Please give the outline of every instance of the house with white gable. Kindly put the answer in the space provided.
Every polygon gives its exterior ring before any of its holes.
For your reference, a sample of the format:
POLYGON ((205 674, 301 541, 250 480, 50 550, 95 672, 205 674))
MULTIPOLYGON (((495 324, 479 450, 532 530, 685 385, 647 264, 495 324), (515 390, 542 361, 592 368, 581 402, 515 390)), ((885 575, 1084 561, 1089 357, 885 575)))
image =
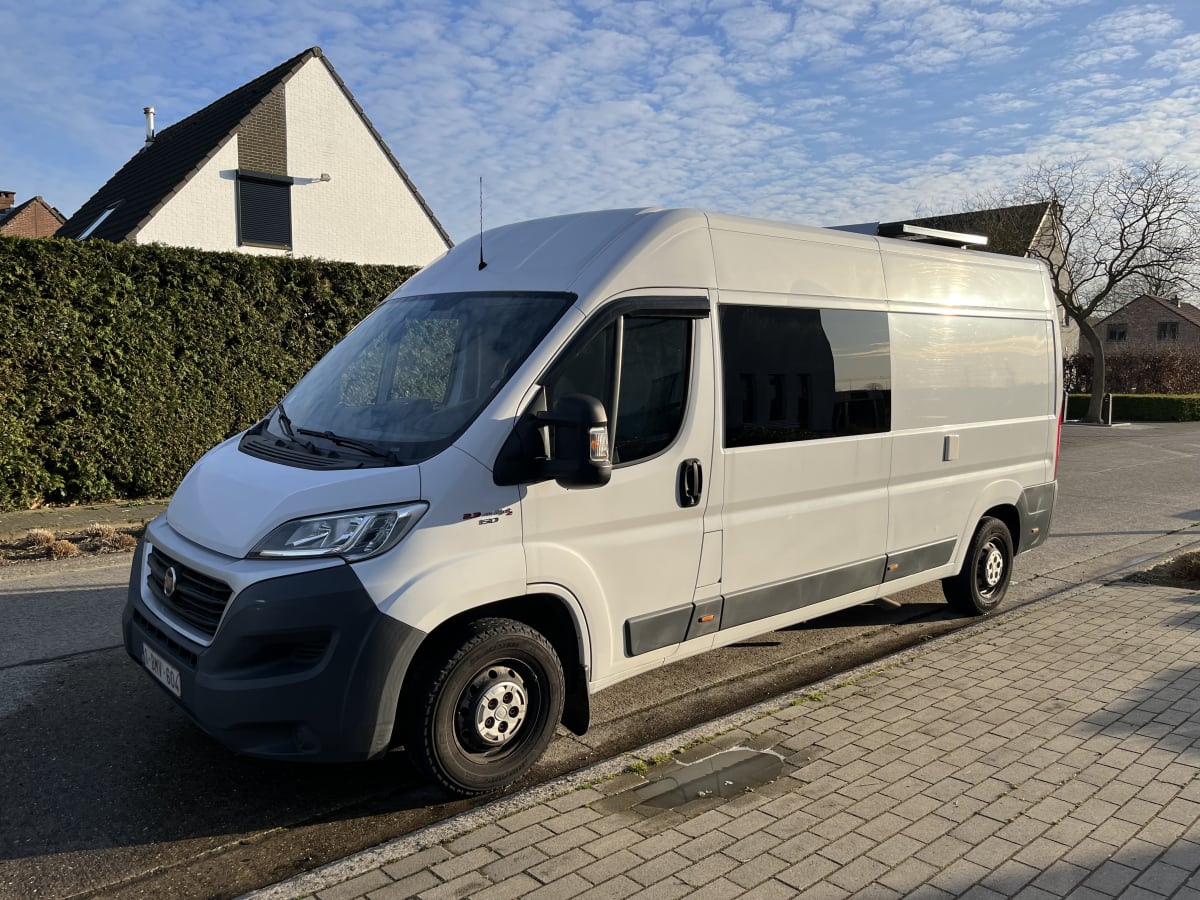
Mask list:
POLYGON ((153 109, 148 106, 146 144, 56 232, 59 237, 167 244, 209 250, 315 257, 361 263, 424 266, 452 246, 451 239, 319 47, 313 47, 174 124, 156 132, 153 109))

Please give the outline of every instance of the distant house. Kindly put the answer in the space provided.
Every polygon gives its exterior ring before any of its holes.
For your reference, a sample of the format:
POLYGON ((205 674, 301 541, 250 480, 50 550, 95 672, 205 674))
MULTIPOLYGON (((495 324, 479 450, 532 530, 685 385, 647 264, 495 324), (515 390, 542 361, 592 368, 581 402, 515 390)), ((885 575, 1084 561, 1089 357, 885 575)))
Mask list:
MULTIPOLYGON (((1103 343, 1105 354, 1173 348, 1200 350, 1200 308, 1184 303, 1177 298, 1171 299, 1144 294, 1094 324, 1096 331, 1103 343)), ((1090 354, 1090 349, 1085 346, 1082 351, 1090 354)))
POLYGON ((452 241, 320 48, 313 47, 158 133, 154 129, 154 110, 147 106, 147 137, 144 146, 57 231, 60 237, 155 243, 262 254, 308 256, 360 263, 424 265, 452 246, 452 241))
POLYGON ((56 208, 47 204, 41 196, 37 196, 14 207, 15 193, 11 191, 0 191, 0 234, 19 237, 38 238, 53 236, 66 220, 56 208))

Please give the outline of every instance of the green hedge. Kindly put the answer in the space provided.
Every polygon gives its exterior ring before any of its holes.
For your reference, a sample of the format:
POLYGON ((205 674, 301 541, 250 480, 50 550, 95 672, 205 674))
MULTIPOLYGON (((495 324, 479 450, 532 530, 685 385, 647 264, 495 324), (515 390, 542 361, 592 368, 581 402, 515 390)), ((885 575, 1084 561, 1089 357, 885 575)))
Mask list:
MULTIPOLYGON (((1113 399, 1113 421, 1200 421, 1200 395, 1195 394, 1179 395, 1147 394, 1114 394, 1113 399)), ((1071 419, 1081 419, 1086 415, 1090 394, 1070 394, 1066 416, 1071 419)))
POLYGON ((309 367, 415 269, 196 251, 171 247, 4 237, 0 245, 0 510, 42 503, 169 495, 195 460, 211 446, 265 414, 309 367))

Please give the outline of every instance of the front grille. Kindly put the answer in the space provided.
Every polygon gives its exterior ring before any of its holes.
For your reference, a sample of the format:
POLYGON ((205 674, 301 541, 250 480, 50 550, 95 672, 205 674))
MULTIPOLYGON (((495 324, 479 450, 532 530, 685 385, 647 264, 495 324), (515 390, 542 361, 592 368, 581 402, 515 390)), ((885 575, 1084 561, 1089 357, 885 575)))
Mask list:
POLYGON ((223 582, 205 575, 171 558, 157 547, 153 547, 148 559, 150 571, 147 581, 148 588, 161 606, 179 620, 210 638, 214 635, 232 592, 230 587, 223 582), (175 574, 175 588, 169 598, 164 589, 164 579, 169 569, 173 569, 175 574))
POLYGON ((135 609, 133 613, 133 619, 141 628, 149 633, 159 641, 170 653, 189 667, 194 669, 198 662, 198 656, 178 643, 172 636, 146 618, 141 612, 135 609))

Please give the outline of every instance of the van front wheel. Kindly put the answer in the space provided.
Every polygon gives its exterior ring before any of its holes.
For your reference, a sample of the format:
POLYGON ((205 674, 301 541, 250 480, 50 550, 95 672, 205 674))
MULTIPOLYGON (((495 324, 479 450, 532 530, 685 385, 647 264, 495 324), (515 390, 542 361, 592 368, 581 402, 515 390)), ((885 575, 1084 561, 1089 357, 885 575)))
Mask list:
POLYGON ((498 789, 516 781, 534 765, 545 750, 562 715, 565 699, 565 683, 560 659, 547 638, 529 626, 511 619, 485 618, 468 623, 441 669, 435 667, 423 690, 409 694, 421 704, 420 710, 400 710, 414 720, 405 742, 409 755, 424 773, 456 795, 470 796, 498 789))
POLYGON ((1007 526, 999 519, 984 516, 976 530, 959 574, 942 580, 943 593, 952 608, 967 615, 982 615, 996 608, 1003 598, 1011 579, 1013 552, 1012 538, 1007 526))

